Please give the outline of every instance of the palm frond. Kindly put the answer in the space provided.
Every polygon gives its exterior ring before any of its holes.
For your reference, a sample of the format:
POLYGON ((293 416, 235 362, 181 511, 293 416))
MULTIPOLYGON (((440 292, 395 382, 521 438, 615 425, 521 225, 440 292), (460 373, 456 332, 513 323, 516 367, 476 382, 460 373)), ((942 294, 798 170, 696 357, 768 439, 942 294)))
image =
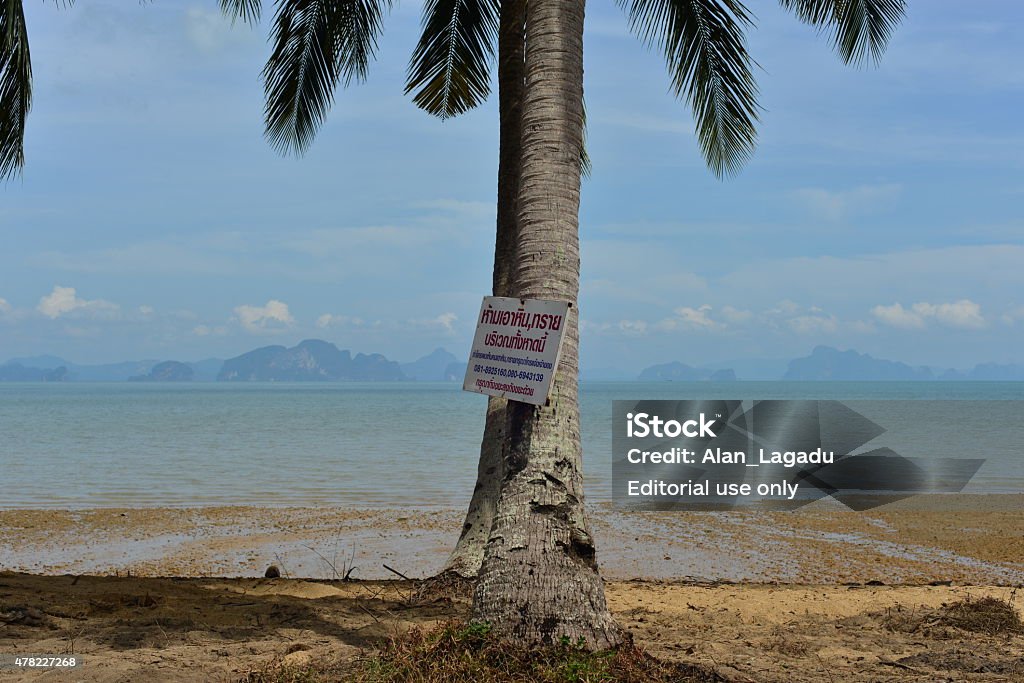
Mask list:
POLYGON ((800 20, 821 30, 830 29, 833 33, 833 39, 836 50, 845 63, 862 64, 870 58, 876 63, 880 60, 895 28, 904 17, 906 5, 905 0, 780 0, 781 5, 795 14, 800 20))
POLYGON ((390 7, 390 0, 278 0, 273 36, 274 47, 263 72, 266 99, 265 122, 267 139, 282 154, 303 153, 311 143, 331 104, 337 84, 365 79, 369 62, 375 52, 384 11, 390 7))
POLYGON ((406 94, 416 90, 413 100, 418 107, 442 119, 458 115, 478 105, 486 99, 490 91, 490 65, 494 56, 498 27, 499 3, 495 0, 429 0, 425 3, 422 24, 422 34, 410 60, 405 90, 406 94))
POLYGON ((632 30, 647 44, 660 48, 664 54, 671 77, 674 95, 685 97, 692 107, 696 121, 698 139, 706 162, 718 176, 733 174, 748 160, 756 144, 757 88, 752 72, 752 60, 746 48, 745 29, 753 23, 741 0, 617 0, 627 12, 632 30))
POLYGON ((250 25, 254 25, 258 24, 261 16, 262 8, 262 4, 261 0, 220 0, 220 6, 223 13, 228 16, 234 21, 239 19, 243 22, 250 25))
POLYGON ((9 179, 18 174, 25 164, 24 141, 26 117, 31 107, 32 75, 28 37, 21 0, 0 0, 0 179, 9 179))

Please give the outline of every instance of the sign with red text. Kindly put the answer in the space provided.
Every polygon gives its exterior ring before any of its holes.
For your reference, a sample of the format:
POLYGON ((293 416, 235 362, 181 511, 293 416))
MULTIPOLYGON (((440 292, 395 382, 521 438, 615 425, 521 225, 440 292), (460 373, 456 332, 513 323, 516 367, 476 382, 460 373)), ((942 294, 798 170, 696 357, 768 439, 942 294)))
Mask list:
POLYGON ((499 297, 485 297, 482 304, 463 386, 465 390, 537 405, 545 405, 558 363, 564 331, 567 322, 569 302, 561 301, 499 297))

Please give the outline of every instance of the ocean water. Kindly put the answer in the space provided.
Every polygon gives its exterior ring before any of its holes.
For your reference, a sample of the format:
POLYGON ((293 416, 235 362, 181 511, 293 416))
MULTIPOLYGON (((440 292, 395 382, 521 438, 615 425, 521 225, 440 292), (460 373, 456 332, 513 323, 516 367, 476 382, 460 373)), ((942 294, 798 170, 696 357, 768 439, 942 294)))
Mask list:
MULTIPOLYGON (((211 383, 181 384, 108 383, 12 384, 0 384, 0 508, 69 508, 222 505, 319 505, 411 507, 464 506, 473 488, 487 399, 454 383, 225 384, 211 383)), ((586 494, 591 501, 611 500, 611 421, 613 400, 749 398, 866 400, 948 399, 979 401, 1024 401, 1024 383, 834 383, 740 382, 732 383, 584 383, 580 389, 586 494)), ((1024 450, 1005 449, 991 455, 966 492, 1024 492, 1024 450)))

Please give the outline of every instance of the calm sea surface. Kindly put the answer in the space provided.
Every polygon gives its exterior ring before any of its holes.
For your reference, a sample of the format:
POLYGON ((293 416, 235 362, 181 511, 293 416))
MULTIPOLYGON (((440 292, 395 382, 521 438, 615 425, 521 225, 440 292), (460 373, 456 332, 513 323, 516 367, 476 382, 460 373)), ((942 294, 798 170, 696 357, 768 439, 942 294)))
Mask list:
MULTIPOLYGON (((57 508, 218 505, 463 506, 474 484, 486 397, 464 392, 456 383, 296 384, 10 384, 0 384, 0 508, 57 508)), ((771 398, 862 400, 946 399, 967 400, 1024 400, 1024 383, 833 383, 741 382, 724 384, 650 383, 584 383, 581 391, 583 439, 588 499, 610 500, 612 400, 656 399, 771 398)), ((977 492, 1019 492, 1024 490, 1024 452, 993 453, 966 490, 977 492)))

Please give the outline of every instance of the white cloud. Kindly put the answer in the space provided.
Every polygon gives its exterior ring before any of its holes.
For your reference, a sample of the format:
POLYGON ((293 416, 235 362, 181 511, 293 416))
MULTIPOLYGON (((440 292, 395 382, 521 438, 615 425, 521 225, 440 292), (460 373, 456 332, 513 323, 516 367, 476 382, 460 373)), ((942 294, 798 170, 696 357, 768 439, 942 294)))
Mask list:
POLYGON ((964 299, 956 302, 935 305, 931 304, 915 304, 914 309, 929 317, 933 317, 941 323, 952 327, 969 328, 975 329, 985 327, 986 322, 979 305, 972 301, 964 299))
POLYGON ((147 316, 152 315, 155 311, 153 307, 146 305, 142 305, 138 308, 140 315, 147 316))
POLYGON ((435 321, 449 332, 453 331, 453 325, 457 320, 457 315, 449 311, 438 316, 435 321))
POLYGON ((985 328, 986 322, 979 305, 968 298, 953 302, 934 304, 926 302, 918 302, 905 309, 899 302, 888 306, 882 305, 875 306, 870 312, 880 321, 894 327, 905 329, 922 329, 931 320, 950 327, 969 329, 985 328))
POLYGON ((790 331, 800 335, 830 334, 838 331, 844 325, 834 313, 826 313, 821 307, 815 306, 806 307, 791 300, 785 299, 757 314, 757 322, 768 328, 779 331, 790 331))
POLYGON ((773 307, 764 311, 765 315, 770 317, 791 316, 796 314, 801 311, 800 305, 790 300, 786 299, 781 301, 773 307))
POLYGON ((323 329, 334 327, 360 327, 364 325, 364 319, 357 317, 353 317, 341 315, 327 314, 325 313, 317 318, 316 327, 323 329))
POLYGON ((912 310, 905 309, 900 303, 895 303, 889 306, 879 305, 871 309, 872 315, 882 322, 891 326, 903 329, 918 329, 924 327, 925 323, 923 318, 912 310))
POLYGON ((0 313, 10 313, 14 308, 4 299, 0 297, 0 313))
POLYGON ((728 321, 732 323, 740 323, 745 322, 752 317, 751 311, 737 309, 731 306, 724 306, 721 312, 723 317, 728 321))
POLYGON ((674 316, 664 319, 657 324, 656 328, 663 331, 668 331, 680 328, 689 329, 715 330, 723 328, 723 324, 713 320, 710 316, 712 309, 711 305, 705 304, 697 308, 687 307, 679 307, 673 310, 674 316))
POLYGON ((882 185, 864 186, 842 191, 832 191, 821 188, 804 188, 797 190, 794 194, 800 204, 815 216, 830 221, 839 221, 852 215, 881 208, 899 196, 902 188, 896 184, 884 184, 882 185))
POLYGON ((648 325, 644 320, 621 320, 618 324, 618 329, 625 334, 634 335, 641 335, 646 333, 648 325))
MULTIPOLYGON (((646 320, 630 320, 624 319, 617 322, 597 322, 581 319, 579 323, 580 331, 587 334, 614 335, 619 334, 634 337, 645 335, 652 327, 646 320)), ((662 331, 667 329, 659 323, 652 328, 662 331)))
POLYGON ((878 330, 872 321, 855 320, 848 324, 850 328, 853 332, 860 334, 875 334, 878 330))
POLYGON ((44 315, 52 319, 67 315, 79 317, 88 317, 109 318, 117 316, 119 308, 116 304, 101 299, 93 300, 82 299, 78 297, 75 288, 56 285, 50 294, 41 298, 37 306, 37 310, 44 315))
POLYGON ((255 334, 272 333, 283 331, 294 324, 294 319, 290 313, 288 305, 278 300, 271 299, 263 306, 242 305, 235 308, 234 312, 237 319, 246 330, 255 334))
POLYGON ((420 320, 410 320, 409 325, 415 328, 427 328, 439 329, 449 334, 454 333, 454 324, 458 319, 455 313, 449 312, 445 312, 432 319, 420 320))
POLYGON ((833 315, 823 315, 818 313, 807 315, 801 315, 791 318, 787 322, 791 329, 796 333, 804 335, 836 332, 839 326, 839 320, 833 315))
POLYGON ((1018 321, 1024 321, 1024 306, 1019 306, 1008 311, 1001 316, 1002 321, 1006 324, 1011 325, 1018 321))

